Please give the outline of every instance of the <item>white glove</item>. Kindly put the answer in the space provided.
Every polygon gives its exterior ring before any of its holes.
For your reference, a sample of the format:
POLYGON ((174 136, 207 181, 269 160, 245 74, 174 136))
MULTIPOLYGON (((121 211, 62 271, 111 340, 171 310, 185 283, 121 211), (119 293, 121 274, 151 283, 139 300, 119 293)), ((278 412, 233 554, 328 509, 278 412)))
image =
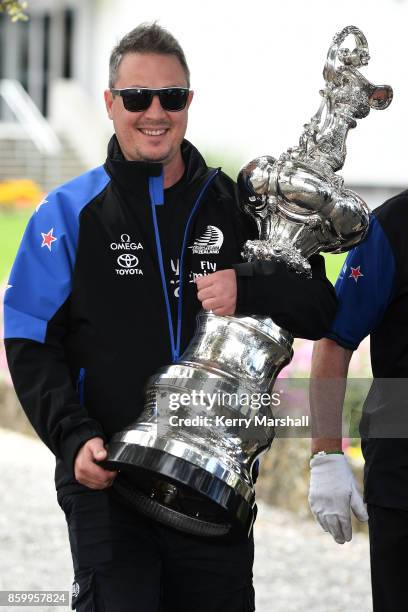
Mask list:
POLYGON ((335 541, 340 544, 351 540, 352 532, 350 508, 360 521, 368 521, 367 510, 356 484, 352 471, 346 458, 343 454, 317 454, 310 461, 311 474, 308 499, 312 513, 317 521, 325 531, 331 533, 335 541))

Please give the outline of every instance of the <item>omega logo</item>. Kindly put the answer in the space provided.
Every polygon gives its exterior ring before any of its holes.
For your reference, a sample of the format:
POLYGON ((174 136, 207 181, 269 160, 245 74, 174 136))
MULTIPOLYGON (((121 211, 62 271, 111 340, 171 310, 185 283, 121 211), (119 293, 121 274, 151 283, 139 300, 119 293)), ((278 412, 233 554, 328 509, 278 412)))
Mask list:
POLYGON ((130 235, 123 233, 120 238, 122 242, 118 243, 113 242, 109 245, 111 250, 137 250, 142 249, 143 251, 143 247, 140 242, 136 243, 131 241, 130 235))

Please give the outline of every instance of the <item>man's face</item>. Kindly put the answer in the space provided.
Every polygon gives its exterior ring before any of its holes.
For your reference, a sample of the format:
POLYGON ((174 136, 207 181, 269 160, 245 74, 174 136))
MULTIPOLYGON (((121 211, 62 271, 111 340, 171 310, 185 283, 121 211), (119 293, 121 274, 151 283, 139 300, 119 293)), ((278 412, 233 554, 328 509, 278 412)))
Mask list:
MULTIPOLYGON (((114 128, 122 151, 126 160, 156 162, 160 162, 167 165, 181 158, 180 146, 187 128, 188 110, 193 94, 191 91, 186 107, 181 111, 173 112, 165 111, 161 106, 158 96, 154 96, 151 105, 147 110, 139 112, 129 112, 124 107, 121 96, 113 96, 110 90, 105 90, 105 100, 109 117, 113 120, 114 128)), ((114 86, 119 89, 140 87, 147 88, 180 87, 187 87, 187 80, 183 69, 177 57, 173 55, 163 55, 152 53, 129 53, 124 55, 119 66, 118 77, 114 86)))

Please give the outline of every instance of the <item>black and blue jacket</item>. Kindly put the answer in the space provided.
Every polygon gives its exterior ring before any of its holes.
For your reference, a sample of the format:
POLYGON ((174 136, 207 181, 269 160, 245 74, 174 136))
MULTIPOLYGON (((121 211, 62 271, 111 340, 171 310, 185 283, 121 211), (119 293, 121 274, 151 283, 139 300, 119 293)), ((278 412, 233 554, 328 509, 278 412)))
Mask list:
POLYGON ((404 191, 386 202, 375 210, 371 216, 369 232, 366 240, 350 252, 336 283, 339 305, 337 315, 327 336, 346 349, 355 350, 366 336, 370 336, 371 365, 375 380, 365 403, 360 427, 365 464, 365 499, 369 503, 408 510, 408 247, 407 233, 408 223, 408 191, 404 191))
MULTIPOLYGON (((46 197, 33 214, 24 235, 11 274, 5 300, 5 341, 8 361, 15 388, 24 410, 38 434, 57 457, 56 487, 76 486, 73 474, 74 459, 81 445, 90 438, 100 435, 105 440, 134 421, 143 408, 143 389, 147 379, 161 367, 178 358, 193 335, 196 316, 200 309, 195 282, 196 276, 228 268, 241 261, 240 252, 245 239, 256 237, 256 227, 238 211, 235 184, 219 170, 209 169, 196 149, 186 141, 181 145, 186 171, 178 189, 163 190, 162 165, 125 161, 115 136, 109 144, 107 163, 56 189, 46 197)), ((299 336, 317 338, 326 332, 335 313, 336 301, 334 290, 326 278, 322 257, 312 257, 313 279, 309 280, 279 267, 270 276, 238 276, 238 312, 270 315, 278 324, 299 336)))

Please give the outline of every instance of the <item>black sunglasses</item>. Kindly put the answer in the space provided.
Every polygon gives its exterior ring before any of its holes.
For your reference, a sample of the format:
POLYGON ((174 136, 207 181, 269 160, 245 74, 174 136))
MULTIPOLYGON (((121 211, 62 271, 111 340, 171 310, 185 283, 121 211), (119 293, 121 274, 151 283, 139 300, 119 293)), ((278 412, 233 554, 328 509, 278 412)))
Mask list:
POLYGON ((185 108, 190 90, 188 88, 174 87, 156 89, 140 88, 110 89, 111 93, 122 97, 124 108, 131 112, 139 112, 147 110, 151 105, 154 95, 158 95, 161 105, 164 110, 174 112, 183 110, 185 108))

